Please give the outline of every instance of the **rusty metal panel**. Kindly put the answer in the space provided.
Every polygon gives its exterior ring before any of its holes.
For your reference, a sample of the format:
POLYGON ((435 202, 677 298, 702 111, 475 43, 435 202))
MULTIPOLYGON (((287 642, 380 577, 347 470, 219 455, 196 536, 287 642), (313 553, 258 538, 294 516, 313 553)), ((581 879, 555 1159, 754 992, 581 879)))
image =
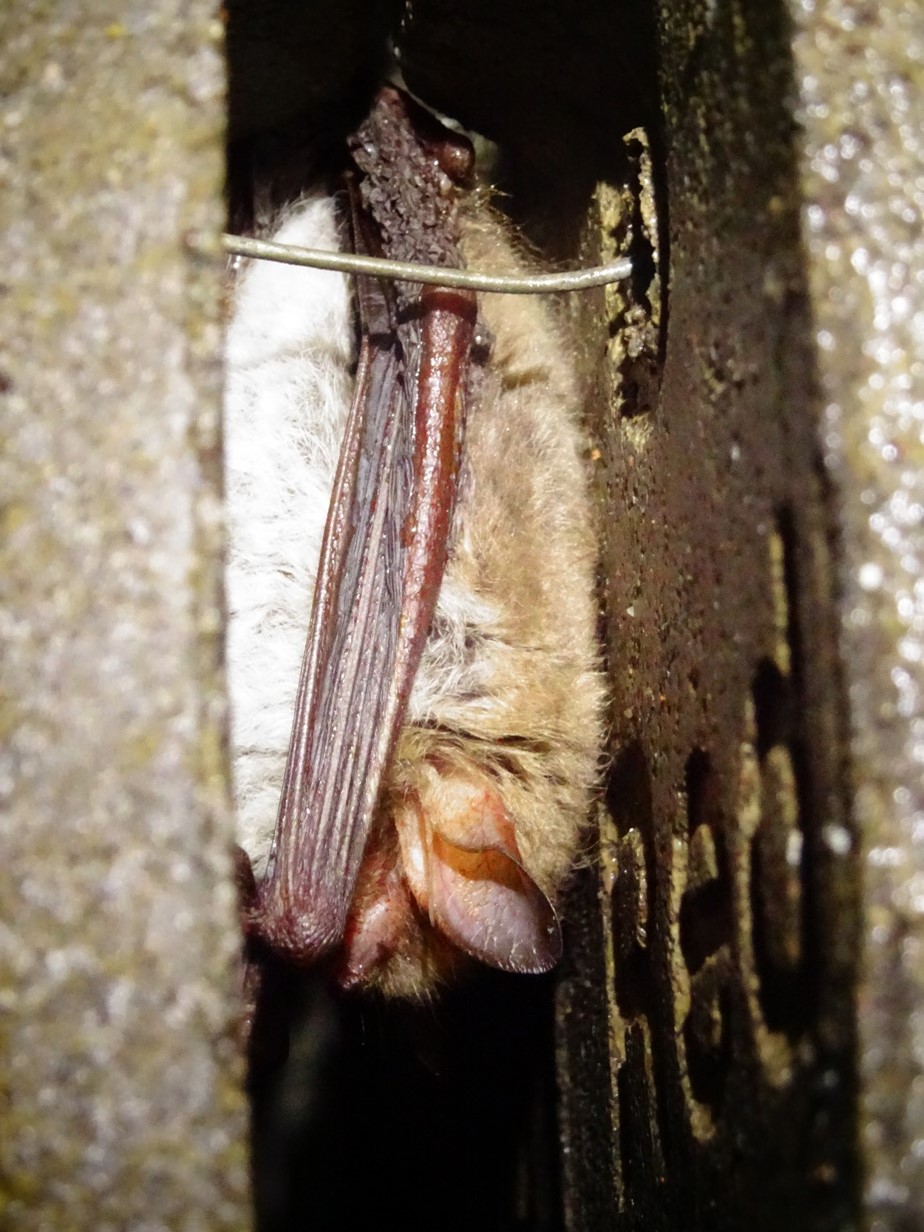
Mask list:
MULTIPOLYGON (((597 193, 604 247, 619 242, 630 228, 650 244, 650 276, 608 296, 610 383, 599 424, 606 509, 604 552, 608 657, 613 685, 613 759, 601 812, 601 900, 610 1031, 610 1100, 615 1129, 612 1165, 619 1227, 842 1226, 855 1210, 853 1015, 857 874, 845 758, 844 699, 834 595, 838 521, 818 436, 818 386, 800 229, 800 197, 790 111, 789 35, 783 12, 765 6, 721 4, 707 10, 665 5, 658 34, 663 120, 654 130, 628 135, 630 177, 597 193)), ((581 1207, 583 1184, 577 1175, 572 1226, 592 1226, 581 1207)), ((586 1097, 567 1082, 566 1099, 586 1097)))
MULTIPOLYGON (((662 7, 659 28, 663 129, 653 134, 654 166, 639 140, 637 187, 597 193, 604 247, 619 240, 631 222, 651 243, 651 279, 609 297, 611 383, 598 430, 605 443, 607 642, 614 687, 614 760, 601 813, 603 935, 611 1046, 612 1174, 618 1227, 680 1227, 918 1227, 924 1202, 915 1144, 920 1142, 920 1049, 915 1046, 921 967, 913 816, 920 812, 918 627, 920 432, 911 390, 920 383, 920 336, 915 340, 909 217, 920 217, 921 156, 902 117, 912 113, 916 54, 906 5, 882 15, 722 4, 662 7)), ((563 990, 565 1100, 577 1121, 590 1089, 571 1060, 584 1035, 568 981, 563 990)), ((571 1226, 599 1227, 586 1203, 593 1164, 572 1167, 571 1226)))
MULTIPOLYGON (((806 409, 813 404, 806 301, 800 282, 794 200, 778 164, 749 165, 729 148, 737 128, 714 126, 706 158, 684 176, 689 196, 670 195, 670 239, 654 246, 667 261, 650 287, 668 329, 648 331, 638 301, 612 296, 614 386, 602 424, 608 518, 605 542, 608 654, 613 683, 613 756, 601 816, 601 901, 611 1046, 611 1105, 614 1122, 613 1180, 622 1227, 739 1227, 745 1219, 763 1226, 836 1226, 852 1209, 852 977, 855 880, 842 759, 840 686, 831 595, 831 531, 826 486, 806 409)), ((624 226, 612 198, 599 195, 605 237, 624 226)), ((759 98, 739 124, 774 115, 759 98)), ((668 184, 685 153, 667 148, 668 184)), ((753 149, 772 149, 774 133, 757 131, 753 149)), ((566 1024, 572 997, 566 983, 562 996, 566 1024)), ((594 1226, 572 1211, 574 1227, 594 1226)))
POLYGON ((223 218, 223 77, 220 38, 210 1, 130 3, 106 10, 85 0, 50 6, 26 1, 4 6, 0 24, 2 220, 5 233, 0 411, 4 436, 2 463, 2 834, 0 946, 3 1096, 0 1117, 0 1223, 8 1229, 228 1229, 248 1226, 246 1120, 235 1041, 235 898, 231 878, 220 665, 218 450, 220 267, 189 255, 183 238, 189 228, 218 230, 223 218))

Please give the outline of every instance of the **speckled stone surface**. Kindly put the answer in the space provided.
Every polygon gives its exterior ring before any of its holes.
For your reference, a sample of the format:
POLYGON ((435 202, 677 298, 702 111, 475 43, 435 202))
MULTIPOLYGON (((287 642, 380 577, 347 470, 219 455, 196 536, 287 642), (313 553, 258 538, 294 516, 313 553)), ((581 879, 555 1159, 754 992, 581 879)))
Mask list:
POLYGON ((149 0, 105 7, 83 0, 18 0, 0 12, 0 214, 4 235, 0 333, 0 519, 0 727, 2 731, 0 846, 0 1224, 4 1229, 203 1230, 249 1227, 245 1108, 234 1038, 236 934, 220 681, 218 442, 220 268, 184 249, 184 231, 221 226, 223 87, 220 38, 211 0, 149 0))
POLYGON ((803 237, 807 253, 816 356, 824 404, 822 430, 825 459, 839 494, 841 641, 849 699, 854 804, 861 840, 864 906, 858 995, 858 1054, 866 1226, 876 1230, 920 1228, 924 1222, 924 10, 916 0, 792 1, 798 120, 802 130, 803 237))

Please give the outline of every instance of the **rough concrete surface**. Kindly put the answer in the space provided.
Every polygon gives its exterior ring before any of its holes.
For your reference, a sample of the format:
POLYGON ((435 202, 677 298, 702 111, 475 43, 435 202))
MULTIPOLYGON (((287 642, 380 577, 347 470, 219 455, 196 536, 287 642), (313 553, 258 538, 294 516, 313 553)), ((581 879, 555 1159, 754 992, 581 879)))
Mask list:
POLYGON ((798 120, 801 130, 802 229, 808 262, 814 341, 823 405, 820 430, 827 467, 837 487, 840 539, 840 638, 849 700, 851 771, 863 869, 863 907, 857 1007, 864 1212, 867 1226, 877 1230, 919 1228, 924 1220, 924 36, 924 11, 916 1, 803 3, 792 3, 798 120))
POLYGON ((0 868, 0 1225, 6 1229, 239 1229, 249 1225, 244 1105, 234 1036, 236 931, 219 681, 220 641, 218 454, 220 267, 186 251, 184 232, 221 226, 223 78, 219 29, 211 2, 167 0, 102 7, 85 0, 20 0, 0 13, 0 216, 5 234, 2 274, 0 634, 2 849, 0 868))

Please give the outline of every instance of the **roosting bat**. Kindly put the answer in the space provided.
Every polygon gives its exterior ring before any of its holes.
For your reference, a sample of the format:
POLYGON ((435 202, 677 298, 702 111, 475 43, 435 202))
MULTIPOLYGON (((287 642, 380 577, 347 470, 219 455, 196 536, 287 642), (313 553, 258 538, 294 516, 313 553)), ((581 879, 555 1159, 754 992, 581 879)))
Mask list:
MULTIPOLYGON (((515 972, 542 972, 554 965, 562 947, 554 900, 575 853, 599 754, 602 687, 595 644, 594 547, 583 467, 577 383, 566 333, 546 300, 428 288, 358 277, 353 293, 345 276, 256 261, 238 271, 227 337, 226 482, 229 527, 228 650, 233 762, 239 836, 255 873, 247 929, 271 948, 301 963, 332 952, 339 981, 400 996, 423 997, 466 955, 515 972)), ((353 164, 340 191, 319 189, 285 206, 263 230, 279 242, 336 250, 344 233, 355 250, 400 259, 514 272, 523 268, 510 232, 471 183, 472 149, 399 91, 385 87, 349 145, 353 164)))

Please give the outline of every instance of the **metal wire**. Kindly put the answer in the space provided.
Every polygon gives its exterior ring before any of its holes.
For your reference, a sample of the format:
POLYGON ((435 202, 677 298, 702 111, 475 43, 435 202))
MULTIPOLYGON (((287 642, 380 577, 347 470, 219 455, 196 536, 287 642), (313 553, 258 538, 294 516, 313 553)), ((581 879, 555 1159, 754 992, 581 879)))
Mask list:
POLYGON ((499 275, 376 258, 354 254, 299 247, 232 235, 223 234, 221 241, 224 251, 230 254, 346 273, 359 273, 416 283, 507 294, 532 294, 554 292, 573 292, 623 280, 631 274, 631 262, 627 257, 608 265, 577 270, 534 274, 499 275))

